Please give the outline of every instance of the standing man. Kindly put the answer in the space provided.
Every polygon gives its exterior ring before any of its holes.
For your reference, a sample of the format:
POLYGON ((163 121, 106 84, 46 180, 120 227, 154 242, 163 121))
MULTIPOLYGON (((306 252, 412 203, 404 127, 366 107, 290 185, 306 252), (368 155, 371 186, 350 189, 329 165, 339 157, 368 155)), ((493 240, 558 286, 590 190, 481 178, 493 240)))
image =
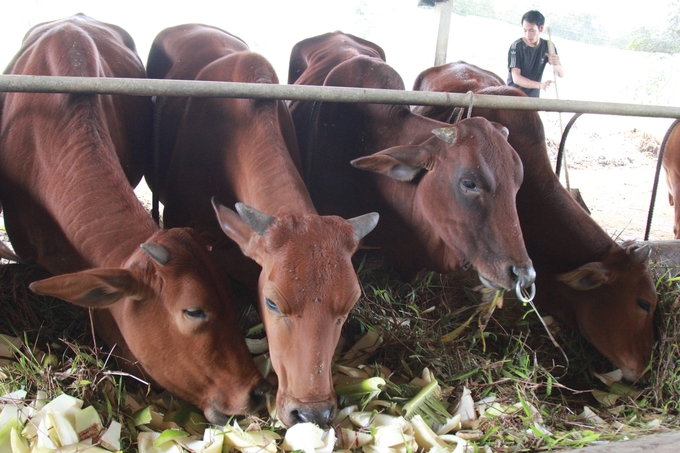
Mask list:
POLYGON ((544 30, 545 17, 539 11, 531 10, 523 15, 521 22, 524 36, 511 44, 508 55, 508 72, 507 85, 519 88, 529 96, 538 98, 541 90, 547 90, 553 80, 542 81, 542 76, 546 63, 550 63, 559 77, 564 77, 564 72, 557 51, 553 48, 554 53, 550 53, 548 41, 541 38, 540 33, 544 30))

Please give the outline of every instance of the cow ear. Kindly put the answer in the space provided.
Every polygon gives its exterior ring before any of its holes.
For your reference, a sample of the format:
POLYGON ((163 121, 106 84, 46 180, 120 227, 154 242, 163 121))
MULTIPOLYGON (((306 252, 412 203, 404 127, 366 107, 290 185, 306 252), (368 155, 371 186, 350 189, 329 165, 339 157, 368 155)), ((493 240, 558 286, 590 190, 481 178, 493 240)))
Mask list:
MULTIPOLYGON (((237 243, 243 253, 254 260, 261 265, 260 252, 263 248, 262 235, 266 229, 262 223, 256 223, 255 227, 257 231, 252 227, 236 212, 226 207, 220 203, 213 197, 212 202, 218 221, 223 232, 231 239, 237 243)), ((264 221, 262 218, 258 220, 264 221)))
POLYGON ((75 273, 60 275, 31 283, 28 287, 35 293, 41 295, 52 296, 86 308, 102 308, 110 305, 125 297, 139 298, 138 286, 135 279, 129 271, 122 269, 110 268, 98 268, 75 273))
POLYGON ((612 281, 611 273, 602 262, 591 262, 569 272, 557 275, 557 280, 562 282, 573 289, 581 291, 594 289, 612 281))
POLYGON ((8 260, 17 262, 21 263, 22 261, 4 242, 0 241, 0 258, 3 258, 8 260))
POLYGON ((403 145, 386 149, 377 153, 352 160, 351 164, 357 168, 382 174, 396 180, 405 182, 413 180, 416 176, 424 170, 430 170, 432 166, 432 162, 430 158, 430 154, 424 147, 417 145, 403 145))

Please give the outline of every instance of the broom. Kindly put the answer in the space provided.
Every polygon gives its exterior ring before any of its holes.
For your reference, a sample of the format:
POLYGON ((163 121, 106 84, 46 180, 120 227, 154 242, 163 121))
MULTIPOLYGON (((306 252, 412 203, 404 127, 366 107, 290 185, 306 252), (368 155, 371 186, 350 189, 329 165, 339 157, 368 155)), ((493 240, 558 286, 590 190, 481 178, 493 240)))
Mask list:
MULTIPOLYGON (((579 189, 575 188, 572 189, 570 185, 569 173, 568 168, 566 146, 562 155, 566 187, 569 193, 588 211, 579 189)), ((550 55, 555 55, 554 45, 552 41, 550 27, 546 27, 546 31, 548 35, 548 49, 550 55)), ((553 81, 555 88, 555 96, 559 101, 559 94, 557 80, 557 71, 553 65, 553 81)), ((559 122, 561 137, 564 133, 562 118, 562 112, 558 112, 559 118, 559 122)))

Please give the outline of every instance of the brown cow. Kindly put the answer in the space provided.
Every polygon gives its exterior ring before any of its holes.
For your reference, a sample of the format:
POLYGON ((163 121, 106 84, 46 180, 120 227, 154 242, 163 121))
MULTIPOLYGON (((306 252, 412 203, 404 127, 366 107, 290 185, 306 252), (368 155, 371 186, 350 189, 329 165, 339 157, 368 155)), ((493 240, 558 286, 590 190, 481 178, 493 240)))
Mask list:
MULTIPOLYGON (((299 160, 297 145, 289 112, 282 101, 238 99, 196 98, 160 98, 160 173, 167 173, 159 187, 166 225, 190 225, 200 231, 212 246, 212 258, 228 273, 234 274, 233 267, 249 268, 248 263, 230 253, 226 235, 238 244, 243 253, 262 267, 255 272, 255 289, 269 344, 273 368, 278 377, 277 407, 279 418, 287 425, 310 421, 324 426, 333 418, 336 403, 331 376, 331 363, 343 323, 361 294, 351 259, 362 237, 374 228, 378 215, 371 214, 347 221, 339 217, 317 215, 296 164, 299 160), (212 196, 231 207, 237 203, 238 214, 216 202, 211 206, 212 196)), ((149 76, 156 78, 263 83, 279 83, 274 70, 264 57, 250 51, 243 41, 217 28, 190 23, 164 30, 154 40, 147 65, 149 76)))
MULTIPOLYGON (((210 265, 206 244, 190 229, 160 230, 139 201, 127 179, 139 181, 144 150, 150 145, 152 109, 150 98, 100 95, 7 93, 3 98, 0 150, 0 197, 4 203, 7 231, 17 252, 25 261, 39 264, 57 276, 30 284, 35 293, 58 297, 84 307, 95 308, 96 332, 129 362, 129 369, 147 375, 161 386, 201 408, 210 422, 224 424, 228 415, 253 411, 262 403, 268 387, 253 362, 237 324, 228 288, 218 281, 217 271, 210 265)), ((104 24, 81 14, 64 19, 39 25, 29 31, 20 50, 7 69, 7 74, 145 78, 145 71, 130 36, 118 26, 104 24)))
MULTIPOLYGON (((546 311, 552 313, 580 332, 615 364, 621 368, 626 379, 634 381, 641 377, 649 362, 654 341, 653 316, 657 303, 655 286, 647 262, 651 247, 628 243, 620 246, 582 209, 558 180, 550 165, 543 126, 536 111, 473 109, 472 114, 503 124, 510 130, 509 141, 518 153, 524 165, 525 177, 517 196, 517 209, 527 249, 536 266, 537 276, 536 304, 546 311)), ((525 96, 520 90, 494 82, 494 74, 464 62, 457 62, 427 69, 417 77, 413 90, 459 92, 466 91, 470 86, 469 80, 477 79, 480 85, 472 91, 479 94, 525 96), (459 78, 464 89, 457 86, 459 78)), ((434 116, 434 110, 419 107, 413 109, 434 116)), ((436 118, 444 118, 452 112, 441 112, 436 118)))
MULTIPOLYGON (((518 157, 507 141, 507 129, 482 119, 464 120, 453 126, 410 113, 408 106, 346 103, 291 102, 291 111, 300 140, 308 186, 316 206, 321 213, 351 216, 363 210, 378 211, 382 219, 374 234, 367 238, 367 243, 380 248, 406 279, 424 268, 443 273, 470 266, 477 270, 482 281, 489 287, 512 289, 519 283, 523 288, 532 285, 535 274, 524 246, 515 207, 515 194, 522 180, 522 168, 518 157)), ((292 52, 289 83, 372 88, 404 89, 402 79, 383 60, 383 53, 376 45, 336 31, 297 43, 292 52)))
POLYGON ((666 176, 669 193, 669 204, 674 207, 674 212, 675 216, 673 229, 675 239, 680 239, 680 127, 677 126, 680 122, 676 121, 673 125, 673 129, 669 135, 666 142, 662 163, 666 176))

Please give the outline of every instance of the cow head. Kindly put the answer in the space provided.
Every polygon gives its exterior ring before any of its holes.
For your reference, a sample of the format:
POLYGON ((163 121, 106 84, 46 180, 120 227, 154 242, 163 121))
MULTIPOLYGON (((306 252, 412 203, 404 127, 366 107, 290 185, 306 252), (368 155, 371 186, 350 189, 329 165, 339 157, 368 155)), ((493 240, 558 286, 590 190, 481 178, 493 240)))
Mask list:
POLYGON ((272 365, 278 377, 277 406, 278 416, 284 424, 290 426, 300 422, 313 422, 321 426, 327 425, 335 414, 336 402, 331 376, 332 358, 345 320, 362 293, 351 260, 361 239, 374 228, 378 220, 378 214, 372 213, 349 220, 334 216, 319 216, 315 214, 271 216, 242 204, 237 204, 238 214, 212 200, 222 230, 239 245, 244 254, 255 260, 262 268, 259 281, 259 309, 268 337, 272 365))
POLYGON ((416 186, 413 204, 402 215, 413 216, 420 236, 426 238, 426 255, 440 258, 444 261, 439 270, 445 272, 460 266, 473 265, 485 285, 497 289, 513 289, 519 283, 521 287, 529 287, 535 279, 535 271, 525 249, 516 209, 515 197, 522 180, 523 170, 518 156, 507 140, 508 130, 499 124, 490 122, 482 118, 472 118, 461 121, 453 126, 434 130, 434 136, 421 144, 397 146, 352 161, 352 166, 382 174, 403 183, 416 186))
POLYGON ((32 283, 29 287, 38 294, 54 296, 84 307, 109 309, 115 324, 104 325, 99 332, 110 345, 122 342, 121 349, 128 349, 144 371, 162 387, 201 408, 211 423, 224 424, 227 420, 226 414, 243 414, 257 409, 264 401, 264 395, 269 389, 254 363, 236 321, 236 315, 226 286, 218 282, 205 246, 189 229, 172 229, 159 232, 132 254, 122 268, 99 268, 57 276, 32 283))
POLYGON ((572 271, 558 275, 557 279, 565 285, 560 287, 547 303, 550 311, 580 331, 585 338, 622 370, 624 378, 632 382, 638 380, 648 366, 654 341, 653 316, 657 306, 657 292, 647 264, 651 246, 627 243, 622 246, 615 244, 599 261, 585 264, 572 271))

